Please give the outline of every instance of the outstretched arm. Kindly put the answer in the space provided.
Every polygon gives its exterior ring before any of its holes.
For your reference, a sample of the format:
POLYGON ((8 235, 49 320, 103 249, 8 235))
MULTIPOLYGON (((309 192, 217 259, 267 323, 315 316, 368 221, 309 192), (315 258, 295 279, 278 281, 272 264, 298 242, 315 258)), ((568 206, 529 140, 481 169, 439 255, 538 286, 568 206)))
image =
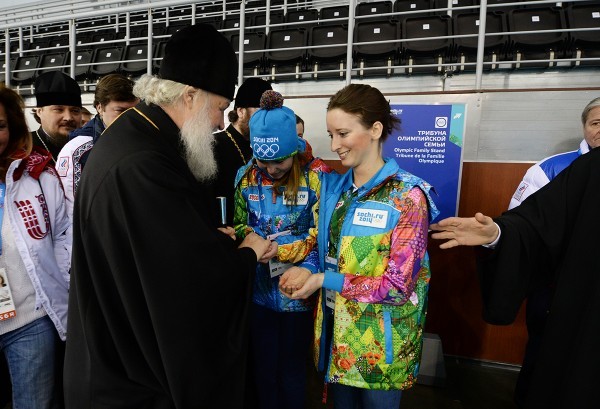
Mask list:
POLYGON ((452 217, 444 219, 437 223, 430 225, 430 229, 438 232, 431 235, 432 239, 448 240, 440 245, 441 250, 463 245, 472 246, 490 244, 499 236, 499 230, 497 226, 491 218, 478 212, 474 217, 468 218, 452 217))

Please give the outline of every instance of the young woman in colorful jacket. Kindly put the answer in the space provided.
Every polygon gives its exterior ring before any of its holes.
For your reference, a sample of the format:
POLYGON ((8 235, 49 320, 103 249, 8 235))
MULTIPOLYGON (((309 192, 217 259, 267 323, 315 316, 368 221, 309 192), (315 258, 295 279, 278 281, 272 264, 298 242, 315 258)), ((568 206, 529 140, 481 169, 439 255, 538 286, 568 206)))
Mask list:
POLYGON ((303 408, 306 382, 306 365, 310 348, 315 297, 304 300, 291 300, 279 292, 278 287, 280 275, 289 267, 301 267, 303 274, 317 273, 318 263, 315 234, 317 220, 321 174, 330 170, 322 160, 313 158, 306 141, 297 136, 295 115, 292 110, 282 106, 283 100, 280 94, 274 91, 266 91, 261 100, 261 109, 254 114, 250 121, 250 137, 254 158, 249 164, 239 170, 236 181, 234 224, 237 236, 241 238, 252 231, 277 243, 273 253, 267 255, 275 258, 258 265, 254 282, 251 324, 251 344, 255 382, 260 408, 303 408))
POLYGON ((304 299, 321 288, 315 325, 315 355, 319 370, 326 370, 326 382, 332 384, 334 407, 339 409, 358 406, 367 409, 398 409, 402 390, 411 387, 416 380, 420 358, 430 276, 429 261, 426 250, 429 221, 437 215, 437 210, 429 195, 430 186, 423 180, 401 169, 394 160, 381 157, 382 143, 399 122, 390 112, 389 104, 378 89, 366 85, 352 84, 335 94, 328 104, 327 125, 331 140, 331 148, 350 171, 342 175, 332 174, 323 176, 318 229, 319 273, 309 276, 301 287, 292 283, 295 277, 290 272, 280 280, 281 291, 294 299, 304 299))

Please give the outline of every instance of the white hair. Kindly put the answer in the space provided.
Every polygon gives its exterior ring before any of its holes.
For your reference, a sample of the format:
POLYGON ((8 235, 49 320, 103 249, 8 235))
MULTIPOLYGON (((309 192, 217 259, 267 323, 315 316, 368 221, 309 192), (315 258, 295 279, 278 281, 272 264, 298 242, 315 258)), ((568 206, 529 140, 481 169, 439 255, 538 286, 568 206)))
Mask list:
POLYGON ((159 78, 148 74, 143 74, 136 82, 133 89, 133 94, 140 99, 150 104, 166 106, 173 106, 181 101, 186 85, 173 81, 159 78))

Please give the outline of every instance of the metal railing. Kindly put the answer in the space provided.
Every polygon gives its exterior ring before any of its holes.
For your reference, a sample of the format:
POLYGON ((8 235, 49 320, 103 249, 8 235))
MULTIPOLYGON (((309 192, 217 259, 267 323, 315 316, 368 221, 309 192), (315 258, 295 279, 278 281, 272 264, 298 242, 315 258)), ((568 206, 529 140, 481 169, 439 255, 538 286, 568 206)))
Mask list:
MULTIPOLYGON (((485 38, 500 35, 508 36, 545 33, 573 33, 581 31, 597 31, 600 38, 600 27, 518 31, 486 32, 486 12, 500 8, 513 7, 555 5, 557 1, 547 0, 487 5, 487 0, 481 0, 480 5, 453 8, 450 0, 447 8, 429 9, 429 13, 457 14, 463 12, 479 12, 479 32, 475 34, 456 34, 416 38, 400 38, 384 41, 354 41, 355 23, 374 18, 400 20, 423 14, 423 10, 384 13, 365 16, 355 15, 357 0, 333 2, 327 1, 301 2, 302 6, 310 5, 315 8, 339 4, 348 5, 349 17, 327 19, 327 23, 336 22, 344 23, 347 27, 346 44, 318 45, 271 49, 245 50, 246 34, 252 30, 260 30, 267 34, 277 28, 305 27, 309 24, 322 24, 323 21, 270 23, 270 11, 277 9, 285 11, 294 7, 298 7, 298 3, 285 1, 282 5, 272 6, 270 0, 264 4, 247 10, 245 2, 240 2, 238 10, 231 2, 223 0, 219 9, 206 12, 197 12, 203 6, 213 6, 213 2, 197 2, 177 0, 149 1, 114 1, 96 2, 46 3, 44 8, 38 5, 25 6, 6 13, 0 25, 0 32, 4 33, 4 55, 0 52, 0 58, 4 59, 4 78, 7 85, 11 85, 11 73, 32 73, 45 67, 20 69, 11 69, 11 57, 22 57, 33 53, 63 51, 70 53, 70 61, 51 68, 56 69, 67 69, 71 76, 75 77, 76 67, 88 67, 116 62, 100 62, 80 63, 76 61, 77 50, 111 44, 129 45, 133 40, 145 42, 147 49, 147 57, 143 59, 120 59, 119 63, 136 62, 146 62, 146 73, 153 73, 155 62, 161 59, 153 53, 155 43, 167 38, 170 34, 153 34, 155 26, 167 28, 182 20, 194 24, 199 18, 223 21, 236 15, 239 19, 239 27, 231 29, 220 29, 224 33, 235 33, 239 35, 238 47, 240 55, 278 51, 302 50, 346 46, 345 61, 340 61, 340 70, 320 70, 306 61, 293 72, 278 73, 276 69, 263 69, 251 75, 268 76, 275 80, 292 77, 293 79, 318 78, 324 74, 338 73, 349 83, 353 77, 366 75, 383 70, 388 75, 395 75, 398 71, 410 74, 419 69, 429 69, 439 75, 451 75, 472 67, 475 73, 474 89, 481 89, 484 68, 506 67, 513 69, 530 64, 546 65, 550 67, 572 67, 584 63, 600 61, 600 58, 583 58, 576 54, 560 56, 551 55, 546 59, 523 59, 521 54, 513 58, 492 58, 491 62, 484 59, 485 38), (377 44, 395 44, 400 51, 404 43, 446 39, 452 41, 463 38, 477 38, 478 42, 476 61, 461 61, 456 54, 447 59, 439 59, 436 63, 412 64, 400 59, 389 59, 384 65, 371 67, 366 66, 353 56, 355 47, 377 44), (24 50, 24 43, 61 35, 68 37, 68 42, 57 47, 45 47, 35 50, 24 50), (120 37, 100 42, 89 41, 82 44, 77 43, 77 38, 101 30, 111 30, 120 37), (246 13, 265 12, 265 23, 246 26, 246 13), (141 28, 147 30, 148 35, 132 37, 132 29, 141 28)), ((244 57, 239 59, 239 84, 244 80, 244 57)), ((587 0, 571 0, 571 4, 582 3, 587 0)))

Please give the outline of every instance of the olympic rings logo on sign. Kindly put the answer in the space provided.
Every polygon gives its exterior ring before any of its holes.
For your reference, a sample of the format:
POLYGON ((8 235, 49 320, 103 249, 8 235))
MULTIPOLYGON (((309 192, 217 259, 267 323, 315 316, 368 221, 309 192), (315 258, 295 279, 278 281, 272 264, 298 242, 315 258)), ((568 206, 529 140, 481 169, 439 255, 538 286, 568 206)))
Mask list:
POLYGON ((276 155, 280 148, 278 144, 266 145, 268 144, 261 144, 255 143, 253 147, 254 152, 259 156, 262 157, 272 158, 276 155))

